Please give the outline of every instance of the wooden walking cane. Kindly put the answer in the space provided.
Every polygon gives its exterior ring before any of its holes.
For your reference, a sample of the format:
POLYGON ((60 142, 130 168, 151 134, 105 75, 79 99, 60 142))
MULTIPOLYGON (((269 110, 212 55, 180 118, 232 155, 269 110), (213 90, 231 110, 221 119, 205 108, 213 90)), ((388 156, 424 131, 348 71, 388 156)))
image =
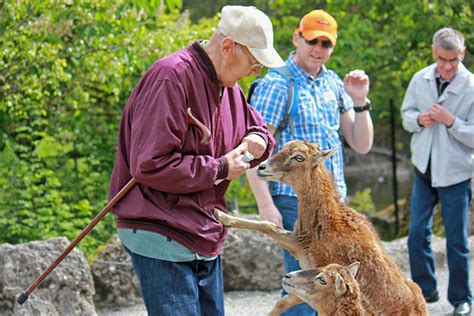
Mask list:
MULTIPOLYGON (((29 296, 44 280, 76 246, 96 225, 137 183, 135 178, 131 178, 127 184, 115 195, 99 213, 81 232, 68 246, 63 252, 33 283, 29 288, 21 293, 17 298, 17 302, 21 305, 27 300, 29 296)), ((201 143, 208 144, 210 140, 211 136, 209 129, 192 115, 190 108, 187 109, 188 124, 196 126, 201 137, 201 143)))
POLYGON ((21 305, 27 300, 29 296, 44 280, 56 267, 74 248, 96 225, 122 198, 126 194, 136 185, 136 181, 133 177, 108 203, 99 213, 81 232, 68 246, 58 258, 37 278, 29 288, 21 293, 17 298, 17 302, 21 305))

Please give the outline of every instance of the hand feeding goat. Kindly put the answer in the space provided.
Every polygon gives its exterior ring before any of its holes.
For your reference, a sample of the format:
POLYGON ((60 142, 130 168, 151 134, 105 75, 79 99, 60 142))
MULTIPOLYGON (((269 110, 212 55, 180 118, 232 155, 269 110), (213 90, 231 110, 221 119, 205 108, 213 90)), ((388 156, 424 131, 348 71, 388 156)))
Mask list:
MULTIPOLYGON (((415 283, 405 277, 383 247, 377 234, 369 221, 361 214, 343 204, 340 200, 331 176, 322 162, 329 157, 335 150, 320 151, 318 145, 302 141, 294 141, 285 145, 282 150, 260 165, 257 174, 266 181, 278 181, 292 185, 298 196, 299 203, 297 220, 293 232, 281 229, 271 222, 247 220, 231 216, 216 209, 216 217, 227 227, 250 229, 264 233, 271 237, 281 246, 289 250, 299 261, 302 269, 310 269, 334 263, 346 265, 356 261, 361 262, 361 268, 356 277, 361 290, 362 305, 368 315, 428 315, 428 310, 420 289, 415 283)), ((294 295, 290 294, 281 298, 277 304, 279 310, 284 310, 304 301, 294 295)))

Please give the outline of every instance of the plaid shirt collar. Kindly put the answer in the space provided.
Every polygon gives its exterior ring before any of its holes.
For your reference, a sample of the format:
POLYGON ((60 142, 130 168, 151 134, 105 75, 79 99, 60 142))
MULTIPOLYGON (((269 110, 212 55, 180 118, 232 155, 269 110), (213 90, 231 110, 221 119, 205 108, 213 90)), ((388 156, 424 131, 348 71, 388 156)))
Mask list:
POLYGON ((295 80, 303 82, 320 80, 327 76, 328 72, 326 66, 322 65, 320 72, 319 72, 317 77, 315 78, 306 72, 301 66, 297 64, 294 60, 295 51, 294 51, 289 54, 286 64, 293 73, 295 76, 295 80))

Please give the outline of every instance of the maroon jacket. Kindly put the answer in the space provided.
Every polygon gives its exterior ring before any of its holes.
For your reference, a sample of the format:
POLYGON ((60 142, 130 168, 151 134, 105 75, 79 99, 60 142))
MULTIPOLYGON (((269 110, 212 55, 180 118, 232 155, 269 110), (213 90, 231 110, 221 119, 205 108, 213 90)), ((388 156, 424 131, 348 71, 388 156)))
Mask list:
POLYGON ((251 132, 259 133, 267 142, 267 150, 261 158, 252 162, 253 167, 268 157, 274 146, 273 138, 265 126, 262 117, 247 103, 240 87, 225 88, 220 99, 219 94, 221 87, 218 83, 216 72, 211 61, 199 43, 195 43, 189 47, 155 62, 134 89, 123 112, 119 133, 119 142, 108 196, 112 198, 133 176, 139 183, 112 209, 117 217, 117 227, 141 229, 157 232, 177 241, 201 255, 218 255, 228 233, 213 215, 214 208, 226 209, 224 195, 230 181, 224 181, 214 186, 215 180, 227 178, 228 165, 224 155, 239 145, 244 137, 251 132), (189 106, 196 118, 208 127, 212 134, 210 143, 206 145, 200 144, 201 138, 197 128, 188 124, 186 111, 189 106))

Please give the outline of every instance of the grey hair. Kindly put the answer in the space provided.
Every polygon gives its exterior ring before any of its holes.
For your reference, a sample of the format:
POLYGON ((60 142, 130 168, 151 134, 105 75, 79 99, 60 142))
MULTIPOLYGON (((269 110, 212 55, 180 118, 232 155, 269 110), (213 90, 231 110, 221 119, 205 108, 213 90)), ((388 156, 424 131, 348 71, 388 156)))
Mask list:
POLYGON ((460 52, 464 50, 464 38, 461 32, 449 27, 445 27, 440 29, 434 34, 433 39, 433 46, 436 48, 441 48, 450 51, 455 51, 460 52))

